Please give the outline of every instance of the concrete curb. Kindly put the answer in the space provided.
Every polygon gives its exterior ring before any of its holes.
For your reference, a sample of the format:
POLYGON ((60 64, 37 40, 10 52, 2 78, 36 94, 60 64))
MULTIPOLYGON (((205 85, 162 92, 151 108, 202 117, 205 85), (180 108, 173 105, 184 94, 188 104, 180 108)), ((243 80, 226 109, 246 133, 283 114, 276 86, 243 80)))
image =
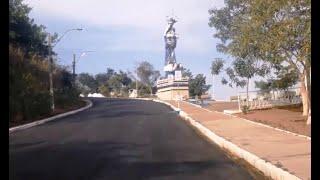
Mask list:
MULTIPOLYGON (((267 176, 271 177, 272 179, 279 180, 300 180, 300 178, 299 178, 280 168, 279 168, 272 164, 245 150, 217 135, 213 132, 195 120, 191 118, 188 114, 180 110, 179 114, 183 119, 187 121, 209 139, 216 144, 222 148, 226 149, 236 156, 245 160, 252 165, 261 171, 267 176)), ((158 100, 153 100, 156 102, 162 103, 167 105, 176 109, 173 105, 169 104, 169 103, 158 100)))
POLYGON ((174 110, 176 111, 180 111, 181 110, 177 108, 169 103, 159 100, 153 100, 154 102, 158 102, 169 106, 170 107, 174 110))
POLYGON ((187 101, 183 101, 185 102, 196 107, 201 108, 203 108, 201 106, 187 101))
POLYGON ((152 101, 154 99, 150 98, 131 98, 129 99, 134 99, 143 100, 152 101))
POLYGON ((243 111, 237 110, 231 110, 233 109, 229 110, 231 109, 227 110, 227 109, 223 111, 224 114, 228 114, 232 115, 233 114, 240 113, 243 111))
POLYGON ((279 131, 283 132, 296 136, 304 138, 306 138, 306 139, 311 141, 311 137, 295 133, 281 129, 277 128, 261 123, 256 122, 246 119, 236 116, 232 114, 216 111, 209 110, 198 105, 196 105, 186 101, 183 102, 185 102, 195 106, 203 109, 209 112, 213 112, 222 114, 227 115, 232 117, 241 119, 250 123, 265 127, 273 129, 279 131))
POLYGON ((83 100, 87 102, 87 104, 86 106, 76 110, 71 111, 47 118, 37 121, 22 125, 9 128, 9 134, 17 131, 33 127, 38 125, 43 124, 50 121, 55 120, 59 118, 65 117, 87 109, 91 107, 92 107, 92 102, 89 100, 83 100))

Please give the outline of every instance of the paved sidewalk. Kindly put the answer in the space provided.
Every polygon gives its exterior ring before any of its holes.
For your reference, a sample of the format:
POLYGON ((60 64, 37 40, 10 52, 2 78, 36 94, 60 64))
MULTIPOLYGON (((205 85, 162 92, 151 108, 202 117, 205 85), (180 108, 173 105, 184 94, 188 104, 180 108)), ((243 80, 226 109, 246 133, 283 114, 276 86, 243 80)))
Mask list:
MULTIPOLYGON (((220 113, 206 110, 207 109, 200 108, 185 102, 180 102, 180 109, 186 113, 191 117, 218 135, 235 144, 246 151, 250 152, 280 168, 302 179, 311 179, 311 140, 290 134, 249 122, 244 120, 220 113)), ((176 107, 178 107, 176 101, 166 101, 176 107)))

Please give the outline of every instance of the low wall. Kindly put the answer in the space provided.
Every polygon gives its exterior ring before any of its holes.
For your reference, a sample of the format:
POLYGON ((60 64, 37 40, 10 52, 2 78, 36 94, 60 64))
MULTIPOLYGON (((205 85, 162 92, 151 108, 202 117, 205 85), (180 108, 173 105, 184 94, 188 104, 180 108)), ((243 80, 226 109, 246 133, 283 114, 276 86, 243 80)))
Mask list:
POLYGON ((188 99, 189 97, 189 89, 184 87, 179 87, 181 88, 175 87, 170 87, 168 88, 162 89, 157 92, 157 97, 162 100, 176 100, 180 97, 184 99, 188 99))

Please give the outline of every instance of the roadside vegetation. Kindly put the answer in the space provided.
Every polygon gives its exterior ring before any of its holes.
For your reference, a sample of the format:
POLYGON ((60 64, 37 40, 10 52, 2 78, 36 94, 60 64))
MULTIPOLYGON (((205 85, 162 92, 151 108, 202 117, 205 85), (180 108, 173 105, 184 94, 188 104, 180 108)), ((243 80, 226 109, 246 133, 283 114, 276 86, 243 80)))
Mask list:
POLYGON ((146 61, 140 61, 134 71, 134 72, 127 71, 127 72, 120 70, 117 72, 111 68, 107 68, 106 72, 93 75, 86 73, 82 73, 77 76, 76 81, 77 86, 81 93, 86 96, 90 93, 100 93, 106 97, 129 97, 129 89, 138 89, 138 97, 152 97, 156 92, 156 81, 160 76, 160 72, 155 69, 152 64, 146 61))
POLYGON ((206 84, 206 78, 203 74, 199 74, 193 75, 191 71, 189 69, 183 68, 182 71, 182 76, 185 77, 189 78, 189 97, 193 99, 197 99, 201 101, 203 95, 205 95, 210 88, 212 86, 206 84))
MULTIPOLYGON (((290 0, 278 1, 250 0, 231 0, 225 2, 225 7, 218 9, 209 9, 210 17, 209 26, 216 29, 214 36, 222 41, 216 47, 218 51, 230 55, 233 59, 232 66, 225 69, 228 79, 222 78, 222 84, 234 85, 242 87, 246 86, 248 91, 249 80, 255 76, 265 77, 270 76, 262 81, 256 82, 256 86, 263 92, 268 93, 273 90, 280 90, 285 92, 294 85, 298 85, 300 89, 303 107, 302 115, 308 117, 307 124, 311 124, 311 25, 311 0, 301 1, 290 0)), ((220 74, 224 61, 220 59, 213 60, 211 69, 214 76, 220 74)))
MULTIPOLYGON (((153 65, 146 61, 140 61, 137 65, 134 72, 127 71, 127 72, 120 70, 117 72, 111 68, 107 68, 106 72, 93 75, 86 73, 82 73, 77 76, 76 81, 77 86, 81 93, 86 96, 90 93, 100 93, 106 97, 129 97, 129 90, 134 89, 138 91, 138 97, 155 97, 156 89, 156 81, 162 77, 159 71, 155 69, 153 65)), ((194 77, 189 69, 184 68, 182 72, 183 77, 189 77, 189 94, 191 98, 199 98, 207 92, 210 87, 211 86, 206 84, 205 77, 203 74, 198 74, 194 77)))
MULTIPOLYGON (((22 0, 9 0, 9 126, 20 124, 61 112, 66 109, 73 109, 84 105, 84 104, 79 97, 79 92, 74 86, 72 80, 72 75, 67 68, 56 63, 56 59, 54 59, 53 70, 54 68, 53 79, 56 111, 51 113, 50 105, 49 82, 48 59, 49 51, 54 53, 47 44, 48 35, 44 26, 35 24, 32 19, 29 18, 29 13, 31 8, 24 4, 22 0)), ((53 42, 57 37, 57 33, 53 37, 53 42)))

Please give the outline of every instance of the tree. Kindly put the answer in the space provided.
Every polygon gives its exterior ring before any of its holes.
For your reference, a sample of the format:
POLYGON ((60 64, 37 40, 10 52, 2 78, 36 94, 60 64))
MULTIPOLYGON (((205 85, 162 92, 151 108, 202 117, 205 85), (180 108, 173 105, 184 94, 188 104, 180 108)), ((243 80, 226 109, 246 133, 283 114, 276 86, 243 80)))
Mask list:
POLYGON ((224 61, 220 58, 216 58, 214 59, 216 60, 212 61, 211 68, 211 72, 213 80, 212 83, 212 98, 214 98, 214 75, 218 75, 221 71, 222 70, 224 65, 224 61))
POLYGON ((217 75, 222 71, 224 64, 224 63, 223 59, 219 58, 215 58, 215 59, 216 60, 212 61, 211 68, 211 74, 216 75, 217 75))
POLYGON ((77 77, 77 78, 81 84, 82 84, 90 88, 90 92, 92 92, 92 93, 97 91, 98 87, 98 84, 94 77, 94 76, 91 75, 87 73, 80 73, 77 77))
POLYGON ((192 73, 188 68, 187 70, 184 66, 182 69, 182 77, 188 77, 190 80, 193 76, 192 73))
POLYGON ((107 82, 108 87, 119 96, 119 95, 123 96, 128 94, 129 86, 131 84, 132 80, 129 76, 129 74, 120 70, 119 73, 115 72, 113 72, 113 74, 109 79, 107 82))
POLYGON ((303 115, 307 115, 311 106, 310 84, 311 56, 311 0, 299 1, 288 0, 278 1, 248 0, 231 0, 226 2, 226 6, 220 9, 213 9, 209 10, 210 18, 209 26, 216 28, 215 37, 220 39, 221 43, 217 45, 217 49, 222 52, 229 54, 235 57, 242 57, 246 54, 253 54, 260 59, 275 64, 289 64, 297 70, 301 84, 301 92, 303 103, 303 115))
MULTIPOLYGON (((225 69, 225 71, 229 78, 229 82, 227 79, 223 78, 222 80, 222 84, 228 84, 231 88, 233 84, 238 87, 242 87, 246 86, 246 98, 248 102, 249 96, 249 83, 250 79, 257 75, 259 76, 263 76, 271 71, 267 64, 263 62, 258 60, 251 56, 248 56, 244 58, 237 58, 233 61, 232 66, 225 69)), ((224 61, 221 59, 216 59, 216 60, 212 62, 211 71, 212 74, 216 75, 222 72, 223 71, 223 67, 224 61)))
POLYGON ((202 74, 197 74, 195 77, 190 80, 189 85, 189 92, 191 97, 198 96, 200 98, 201 98, 201 94, 202 95, 206 92, 207 92, 210 87, 210 85, 206 85, 206 83, 205 76, 202 74))
POLYGON ((56 69, 55 75, 53 80, 55 85, 54 89, 55 93, 55 102, 56 106, 61 108, 65 108, 72 105, 77 103, 80 92, 77 88, 74 87, 73 82, 73 77, 71 72, 67 70, 67 67, 63 66, 59 66, 56 69))
POLYGON ((268 94, 274 89, 273 86, 274 82, 273 84, 273 80, 262 81, 262 80, 260 81, 255 81, 255 87, 260 89, 259 93, 257 94, 261 94, 263 95, 268 94))
POLYGON ((88 86, 84 85, 77 79, 76 79, 75 83, 77 88, 80 92, 82 94, 85 96, 87 96, 91 91, 91 90, 88 86))
POLYGON ((154 70, 154 68, 150 63, 146 61, 143 61, 139 63, 137 68, 136 69, 137 75, 142 83, 148 86, 150 91, 151 94, 152 92, 152 87, 155 85, 156 81, 160 76, 160 72, 156 70, 154 70))
POLYGON ((156 70, 155 70, 152 75, 150 79, 150 81, 151 93, 155 93, 155 91, 153 90, 156 85, 156 83, 160 76, 161 76, 160 71, 156 70))
POLYGON ((109 97, 110 95, 109 87, 105 84, 104 85, 100 85, 99 88, 99 92, 106 97, 109 97))
POLYGON ((118 75, 120 78, 120 80, 123 86, 128 86, 132 81, 132 80, 127 73, 120 70, 118 75))
POLYGON ((95 79, 99 86, 106 84, 109 79, 109 76, 105 73, 99 73, 95 75, 95 79))
MULTIPOLYGON (((48 34, 45 30, 45 26, 41 25, 34 24, 34 20, 29 18, 29 14, 31 10, 29 6, 23 3, 23 0, 9 0, 9 42, 15 46, 19 46, 21 48, 25 51, 25 56, 31 57, 36 54, 42 57, 47 57, 50 48, 47 44, 46 39, 48 38, 48 34)), ((58 35, 55 33, 51 40, 55 41, 58 35)), ((53 54, 56 54, 53 52, 52 50, 53 54)))
POLYGON ((249 99, 248 91, 249 89, 249 83, 250 79, 257 75, 262 76, 270 72, 266 64, 260 64, 258 60, 254 59, 254 57, 250 57, 246 59, 241 58, 237 58, 233 63, 233 66, 236 76, 246 79, 246 90, 247 102, 249 99))
MULTIPOLYGON (((47 43, 48 34, 45 30, 45 26, 35 24, 33 19, 29 18, 29 13, 31 9, 28 5, 24 4, 22 0, 9 0, 9 83, 9 103, 10 107, 9 116, 10 127, 12 122, 28 120, 38 118, 43 115, 50 113, 50 101, 48 77, 48 62, 47 60, 49 49, 54 53, 47 43)), ((59 65, 54 61, 53 64, 54 68, 53 79, 55 85, 54 89, 55 93, 55 102, 58 107, 62 107, 74 105, 79 102, 79 93, 72 83, 72 77, 70 72, 64 67, 59 65)), ((56 41, 57 35, 55 32, 52 40, 56 41)))
POLYGON ((289 88, 293 86, 297 83, 299 79, 298 74, 294 68, 289 68, 287 67, 280 70, 282 71, 278 72, 277 73, 277 78, 278 79, 274 80, 274 86, 278 89, 286 91, 288 91, 288 87, 289 88))
POLYGON ((118 74, 116 74, 112 76, 108 81, 108 83, 107 83, 112 90, 112 91, 118 95, 120 94, 121 88, 122 87, 121 78, 118 74))
POLYGON ((288 89, 293 86, 297 83, 299 79, 298 74, 294 68, 286 67, 282 67, 284 68, 279 69, 279 71, 274 74, 276 74, 276 78, 272 78, 267 80, 268 81, 256 81, 255 84, 256 88, 259 88, 262 94, 263 93, 268 93, 271 91, 277 90, 281 90, 287 92, 288 92, 288 89))

